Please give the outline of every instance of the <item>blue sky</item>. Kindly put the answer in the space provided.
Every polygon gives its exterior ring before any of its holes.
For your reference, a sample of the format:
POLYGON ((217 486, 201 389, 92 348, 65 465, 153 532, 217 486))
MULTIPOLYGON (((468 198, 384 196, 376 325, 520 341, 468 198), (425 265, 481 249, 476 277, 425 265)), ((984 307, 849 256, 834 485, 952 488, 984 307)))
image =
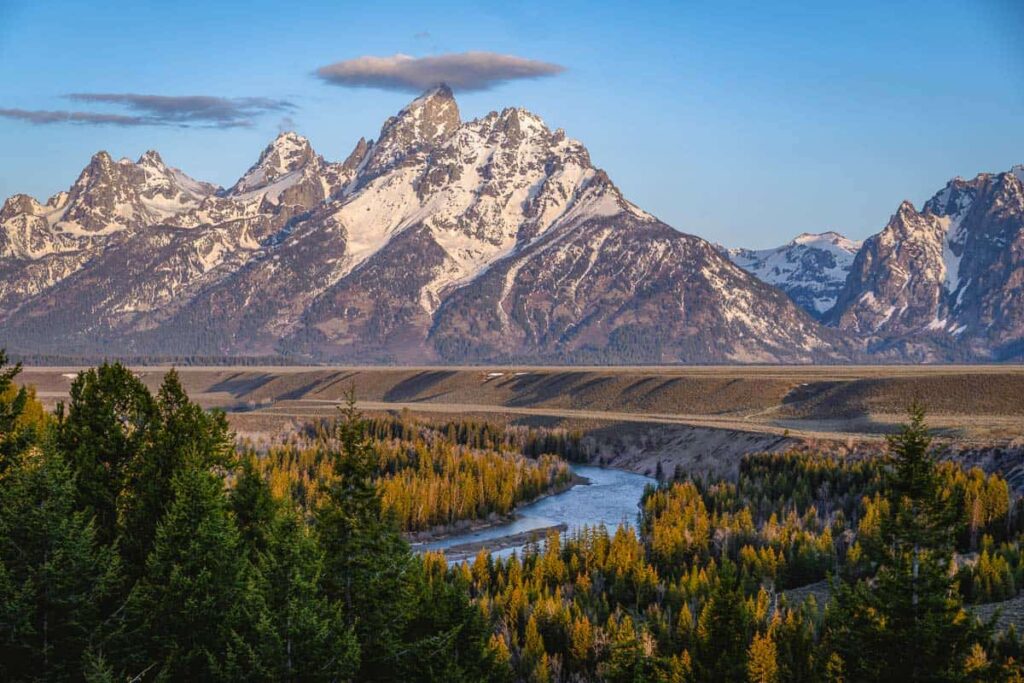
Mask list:
POLYGON ((62 2, 0 0, 0 109, 127 112, 116 104, 69 102, 67 93, 124 93, 268 98, 293 102, 295 109, 258 114, 252 126, 232 128, 50 124, 0 117, 0 197, 23 191, 43 198, 69 185, 96 150, 134 158, 150 147, 193 176, 229 186, 284 124, 297 129, 328 159, 343 159, 360 136, 375 137, 383 120, 412 99, 409 93, 331 85, 313 75, 316 68, 343 60, 400 53, 420 57, 477 50, 513 55, 563 66, 566 71, 553 77, 514 81, 484 91, 456 93, 466 120, 506 106, 525 106, 587 145, 596 164, 605 169, 630 199, 679 229, 730 245, 762 247, 784 242, 799 232, 836 229, 859 239, 880 229, 904 197, 919 205, 952 176, 1007 169, 1024 158, 1024 4, 1016 0, 833 3, 585 2, 258 2, 62 2))

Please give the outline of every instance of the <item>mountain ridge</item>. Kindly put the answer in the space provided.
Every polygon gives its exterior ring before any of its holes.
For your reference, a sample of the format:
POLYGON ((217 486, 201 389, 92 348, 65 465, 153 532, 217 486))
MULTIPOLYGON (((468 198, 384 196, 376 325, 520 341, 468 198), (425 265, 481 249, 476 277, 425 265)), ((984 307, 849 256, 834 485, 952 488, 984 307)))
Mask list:
MULTIPOLYGON (((774 250, 725 249, 676 230, 628 201, 604 171, 593 166, 586 147, 525 109, 507 108, 464 123, 450 88, 430 89, 383 123, 377 140, 359 139, 344 162, 328 162, 298 133, 284 132, 263 149, 255 163, 227 189, 195 181, 147 151, 136 163, 97 153, 68 192, 55 195, 45 205, 23 194, 9 198, 0 212, 0 341, 16 351, 142 355, 290 356, 315 362, 446 363, 512 360, 547 362, 842 362, 917 356, 897 339, 921 330, 880 330, 856 307, 858 283, 872 282, 860 255, 866 248, 836 233, 804 234, 774 250)), ((956 218, 954 203, 996 191, 975 181, 954 180, 924 209, 934 242, 958 219, 973 236, 998 219, 1006 238, 1014 236, 1015 208, 1001 218, 956 218)), ((966 279, 959 296, 974 288, 995 317, 1012 317, 966 279)), ((971 271, 997 282, 993 252, 971 271)), ((1013 346, 1015 323, 991 337, 991 343, 1013 346)), ((945 241, 962 263, 974 263, 958 241, 945 241)), ((989 336, 968 352, 985 359, 989 336)), ((1015 201, 1011 187, 1002 189, 1002 201, 1015 201)), ((1011 256, 1005 267, 1019 268, 1019 257, 1011 256)))

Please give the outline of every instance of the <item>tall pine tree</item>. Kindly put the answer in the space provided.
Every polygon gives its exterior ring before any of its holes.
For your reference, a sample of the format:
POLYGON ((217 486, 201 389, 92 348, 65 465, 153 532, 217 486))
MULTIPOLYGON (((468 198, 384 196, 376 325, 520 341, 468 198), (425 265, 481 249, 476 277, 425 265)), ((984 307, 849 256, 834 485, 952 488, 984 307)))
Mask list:
POLYGON ((165 377, 155 401, 155 414, 149 429, 149 438, 137 445, 142 449, 126 460, 124 487, 118 507, 120 511, 120 547, 127 571, 134 577, 141 573, 154 541, 157 526, 173 498, 171 484, 174 476, 185 466, 206 470, 214 467, 227 468, 233 461, 233 439, 222 411, 208 412, 188 399, 177 373, 173 368, 165 377))
POLYGON ((173 479, 173 502, 157 530, 154 547, 147 561, 145 572, 133 589, 125 606, 121 637, 126 675, 137 675, 145 671, 161 680, 226 680, 246 672, 248 676, 267 675, 260 658, 269 643, 269 618, 255 571, 240 547, 239 535, 230 514, 221 478, 199 467, 185 467, 173 479))
POLYGON ((29 401, 29 393, 25 387, 15 388, 13 382, 22 369, 20 363, 9 367, 6 352, 0 348, 0 478, 2 478, 7 470, 16 464, 18 458, 30 445, 34 437, 34 432, 19 423, 29 401))
POLYGON ((153 439, 157 422, 157 407, 149 391, 130 370, 116 362, 85 371, 72 382, 67 417, 61 422, 58 433, 59 447, 66 455, 75 473, 79 506, 96 515, 98 537, 104 542, 112 542, 117 535, 119 502, 126 486, 133 461, 146 451, 153 439))
POLYGON ((393 521, 383 513, 374 479, 377 467, 376 456, 366 435, 364 422, 355 407, 352 395, 338 425, 336 437, 341 449, 333 454, 335 478, 328 484, 324 502, 317 508, 315 523, 320 543, 326 557, 324 583, 329 598, 342 602, 345 619, 355 630, 360 644, 361 662, 358 678, 362 680, 396 680, 402 670, 404 661, 412 658, 414 652, 406 646, 404 636, 415 600, 413 589, 417 565, 408 546, 400 536, 393 521))
POLYGON ((61 680, 75 678, 83 666, 83 657, 98 635, 103 617, 101 608, 119 588, 120 580, 118 557, 109 546, 99 545, 92 516, 75 508, 75 493, 71 470, 49 441, 41 449, 26 453, 0 483, 0 680, 61 680))
POLYGON ((950 502, 943 494, 921 407, 914 405, 910 410, 909 423, 889 439, 890 469, 886 484, 889 514, 883 519, 877 541, 870 544, 869 553, 878 569, 873 579, 839 585, 834 603, 829 609, 828 643, 841 658, 843 671, 850 681, 957 681, 973 644, 990 636, 965 613, 951 570, 956 526, 950 502))
POLYGON ((323 590, 323 554, 307 524, 290 501, 275 501, 267 483, 256 470, 251 460, 245 459, 231 492, 230 505, 240 532, 240 548, 257 568, 267 608, 273 616, 273 637, 265 655, 267 670, 274 680, 287 681, 328 680, 349 680, 358 666, 359 648, 352 629, 344 623, 341 604, 329 601, 323 590))

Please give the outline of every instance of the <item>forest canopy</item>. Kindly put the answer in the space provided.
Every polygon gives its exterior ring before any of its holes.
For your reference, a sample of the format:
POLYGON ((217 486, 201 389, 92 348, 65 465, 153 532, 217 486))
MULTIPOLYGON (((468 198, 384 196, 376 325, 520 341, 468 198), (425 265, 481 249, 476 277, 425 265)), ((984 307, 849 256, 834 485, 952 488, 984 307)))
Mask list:
POLYGON ((127 367, 114 363, 84 371, 73 381, 68 402, 48 414, 0 353, 0 676, 3 680, 532 681, 1020 681, 1022 645, 1015 631, 975 618, 970 605, 1014 598, 1023 580, 1020 503, 1002 477, 934 460, 922 409, 914 407, 882 459, 847 459, 823 452, 746 455, 734 480, 707 480, 679 472, 646 491, 633 524, 556 533, 505 560, 481 553, 471 562, 451 563, 440 553, 414 554, 403 534, 512 513, 517 505, 570 483, 569 460, 585 458, 578 434, 530 432, 467 420, 425 424, 406 417, 364 419, 350 402, 331 423, 315 425, 296 443, 260 450, 236 442, 223 413, 204 410, 190 400, 173 370, 154 395, 127 367))

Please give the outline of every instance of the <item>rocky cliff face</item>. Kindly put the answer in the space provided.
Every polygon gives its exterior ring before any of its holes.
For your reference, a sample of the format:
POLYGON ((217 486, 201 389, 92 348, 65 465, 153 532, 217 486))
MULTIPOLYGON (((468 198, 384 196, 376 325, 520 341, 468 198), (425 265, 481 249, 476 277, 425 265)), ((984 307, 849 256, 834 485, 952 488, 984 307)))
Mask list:
POLYGON ((993 246, 1013 232, 1012 187, 964 186, 956 197, 996 196, 984 217, 967 218, 966 198, 937 197, 921 219, 902 209, 893 237, 866 242, 842 287, 855 245, 837 235, 803 236, 779 250, 722 253, 702 239, 676 231, 626 200, 607 175, 593 166, 585 147, 526 110, 510 108, 464 123, 449 88, 429 90, 385 122, 376 141, 360 140, 344 163, 327 163, 302 136, 287 132, 272 142, 234 185, 224 190, 191 180, 149 153, 135 163, 98 154, 72 188, 43 205, 23 195, 10 198, 0 213, 0 342, 15 350, 72 354, 209 355, 283 354, 323 361, 760 362, 841 361, 861 357, 862 336, 876 346, 891 333, 888 321, 906 320, 910 331, 931 320, 934 282, 942 282, 952 298, 979 295, 977 326, 992 330, 981 344, 1013 344, 1020 334, 988 322, 1019 316, 991 292, 995 281, 1010 298, 1020 285, 995 262, 1020 263, 993 246), (992 254, 974 266, 965 238, 949 242, 951 252, 961 254, 958 286, 933 267, 908 292, 921 310, 890 315, 868 308, 858 282, 884 303, 905 289, 895 268, 888 274, 876 264, 921 255, 907 269, 935 266, 934 239, 964 229, 991 246, 992 254), (814 320, 838 298, 829 329, 814 320))
POLYGON ((866 340, 869 350, 892 357, 920 360, 996 360, 1021 356, 1024 333, 1024 169, 1020 166, 1000 174, 980 174, 971 180, 953 179, 918 212, 912 204, 904 201, 883 230, 865 241, 853 264, 849 278, 834 309, 825 317, 828 323, 866 340))

